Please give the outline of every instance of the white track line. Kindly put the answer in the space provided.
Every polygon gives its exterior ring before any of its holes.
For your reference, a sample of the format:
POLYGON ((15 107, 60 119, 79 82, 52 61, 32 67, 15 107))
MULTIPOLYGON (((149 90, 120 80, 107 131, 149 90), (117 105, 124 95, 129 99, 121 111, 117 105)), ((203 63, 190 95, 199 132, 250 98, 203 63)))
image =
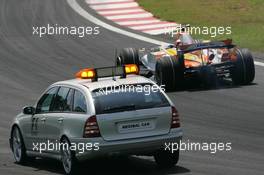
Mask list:
POLYGON ((144 25, 132 27, 129 27, 135 30, 140 30, 153 29, 163 27, 163 28, 170 27, 175 27, 178 25, 175 23, 171 23, 167 22, 169 23, 159 24, 154 24, 144 25))
MULTIPOLYGON (((149 38, 141 35, 126 31, 116 27, 110 25, 100 20, 89 13, 80 6, 76 1, 77 0, 67 0, 68 3, 70 7, 80 15, 88 20, 93 23, 111 31, 139 40, 157 45, 166 45, 171 44, 165 42, 149 38)), ((261 66, 264 67, 264 63, 262 62, 254 61, 255 65, 261 66)))
POLYGON ((123 2, 128 0, 86 0, 87 3, 90 4, 96 3, 107 2, 123 2))
POLYGON ((120 2, 125 2, 129 0, 87 0, 85 1, 89 4, 105 3, 110 3, 113 2, 111 3, 120 2))
POLYGON ((114 20, 121 19, 128 19, 128 20, 132 18, 132 19, 137 18, 139 21, 141 17, 142 18, 150 17, 154 16, 150 13, 144 12, 146 13, 131 14, 127 15, 123 15, 107 16, 108 15, 104 16, 108 19, 114 20))
POLYGON ((104 15, 108 15, 117 14, 124 13, 139 12, 144 12, 144 10, 140 8, 136 8, 138 9, 132 9, 128 10, 130 9, 126 10, 116 10, 102 11, 97 11, 98 13, 104 16, 104 15))
POLYGON ((127 21, 121 22, 117 22, 117 24, 125 26, 128 25, 132 25, 136 24, 140 25, 141 24, 145 24, 157 22, 159 22, 161 21, 157 19, 153 19, 151 20, 137 20, 127 21))
POLYGON ((90 7, 96 10, 110 9, 121 8, 136 7, 138 7, 138 4, 135 2, 130 2, 128 3, 116 4, 100 5, 90 5, 90 7))
POLYGON ((262 66, 264 67, 264 63, 262 62, 255 61, 255 63, 254 61, 255 65, 262 66))
POLYGON ((151 35, 156 35, 164 33, 169 33, 173 30, 172 29, 164 28, 160 28, 162 29, 158 29, 146 30, 142 30, 142 32, 145 32, 151 35))

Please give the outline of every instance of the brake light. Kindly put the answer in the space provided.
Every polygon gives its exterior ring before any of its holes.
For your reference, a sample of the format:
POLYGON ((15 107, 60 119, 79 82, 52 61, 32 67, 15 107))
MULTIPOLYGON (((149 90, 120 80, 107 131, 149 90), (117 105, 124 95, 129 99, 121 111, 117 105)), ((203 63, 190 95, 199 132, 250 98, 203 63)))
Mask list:
POLYGON ((171 128, 176 128, 180 127, 179 113, 178 113, 177 109, 173 106, 171 107, 172 113, 172 114, 171 128))
POLYGON ((83 137, 88 138, 95 137, 99 137, 101 136, 99 128, 95 114, 94 116, 89 117, 86 122, 85 125, 84 129, 84 133, 83 137))

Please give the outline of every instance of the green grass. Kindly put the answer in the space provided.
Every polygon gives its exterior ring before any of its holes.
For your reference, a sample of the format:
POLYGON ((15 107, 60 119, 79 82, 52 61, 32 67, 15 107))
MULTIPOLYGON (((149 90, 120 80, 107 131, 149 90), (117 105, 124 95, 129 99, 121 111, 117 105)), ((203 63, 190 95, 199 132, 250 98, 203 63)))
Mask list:
POLYGON ((209 39, 213 40, 217 39, 232 38, 236 44, 241 47, 245 47, 249 48, 254 51, 259 51, 264 52, 264 0, 201 0, 197 1, 191 0, 138 0, 139 4, 145 8, 146 10, 151 12, 157 17, 164 20, 173 21, 183 24, 190 24, 191 26, 195 26, 204 27, 202 26, 210 27, 214 26, 217 27, 224 26, 222 27, 232 26, 232 35, 218 35, 217 37, 213 38, 208 35, 195 35, 195 38, 209 39))

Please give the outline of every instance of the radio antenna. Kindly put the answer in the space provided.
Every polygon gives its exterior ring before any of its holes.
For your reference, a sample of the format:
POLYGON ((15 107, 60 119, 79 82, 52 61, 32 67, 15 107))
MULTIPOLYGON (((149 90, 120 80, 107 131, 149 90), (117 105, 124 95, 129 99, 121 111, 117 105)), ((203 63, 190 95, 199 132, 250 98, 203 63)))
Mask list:
MULTIPOLYGON (((116 64, 113 70, 112 69, 113 73, 112 71, 113 76, 113 80, 116 81, 115 74, 116 76, 117 63, 116 64)), ((115 48, 115 52, 114 59, 118 58, 117 57, 117 48, 115 48)))

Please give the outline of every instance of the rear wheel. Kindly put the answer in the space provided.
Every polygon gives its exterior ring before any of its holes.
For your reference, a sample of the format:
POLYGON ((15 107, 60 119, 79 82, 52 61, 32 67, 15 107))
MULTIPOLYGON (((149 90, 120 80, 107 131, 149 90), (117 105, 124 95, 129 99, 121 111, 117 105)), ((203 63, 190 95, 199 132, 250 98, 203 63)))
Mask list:
POLYGON ((157 59, 155 74, 155 78, 158 84, 161 85, 165 85, 165 89, 168 91, 172 91, 180 88, 181 87, 182 87, 184 80, 184 62, 182 58, 170 57, 171 56, 166 56, 162 58, 158 60, 157 59))
POLYGON ((237 58, 235 62, 234 63, 234 67, 231 72, 231 76, 232 80, 235 85, 245 85, 249 84, 254 80, 255 76, 255 67, 253 58, 249 50, 247 49, 237 49, 237 58))
POLYGON ((75 156, 75 152, 70 149, 70 145, 71 145, 69 141, 66 137, 63 137, 61 140, 61 145, 62 145, 60 149, 61 153, 61 159, 64 170, 67 175, 73 174, 77 172, 77 160, 75 156))
POLYGON ((175 152, 171 153, 170 151, 160 150, 154 155, 154 157, 155 161, 160 168, 170 168, 174 166, 178 163, 179 157, 179 149, 175 152))
POLYGON ((126 48, 122 49, 119 55, 116 59, 116 65, 119 66, 126 64, 134 64, 139 65, 140 63, 139 58, 139 54, 137 49, 133 48, 126 48))

